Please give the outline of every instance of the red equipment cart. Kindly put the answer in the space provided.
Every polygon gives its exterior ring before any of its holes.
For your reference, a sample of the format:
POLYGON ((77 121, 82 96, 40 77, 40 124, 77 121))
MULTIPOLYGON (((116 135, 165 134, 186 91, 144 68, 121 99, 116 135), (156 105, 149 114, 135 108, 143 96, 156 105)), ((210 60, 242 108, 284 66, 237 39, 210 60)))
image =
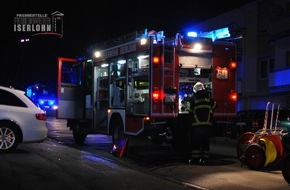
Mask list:
POLYGON ((247 132, 241 135, 238 139, 236 149, 237 153, 237 157, 241 162, 242 165, 246 165, 250 169, 255 170, 259 170, 263 168, 281 164, 284 159, 286 155, 282 142, 282 136, 286 133, 281 129, 277 129, 277 124, 279 113, 280 105, 275 103, 267 102, 266 108, 263 128, 254 133, 252 132, 247 132), (271 110, 268 109, 271 108, 271 110))

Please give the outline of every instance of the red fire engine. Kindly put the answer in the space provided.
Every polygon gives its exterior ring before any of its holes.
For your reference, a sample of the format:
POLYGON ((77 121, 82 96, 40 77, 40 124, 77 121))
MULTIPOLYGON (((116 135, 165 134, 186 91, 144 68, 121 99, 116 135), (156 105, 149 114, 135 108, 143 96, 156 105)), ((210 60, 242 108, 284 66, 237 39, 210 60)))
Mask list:
POLYGON ((59 57, 58 62, 58 103, 57 118, 67 119, 67 126, 72 130, 75 143, 82 144, 88 134, 111 134, 113 143, 116 147, 118 157, 123 155, 120 147, 124 147, 129 136, 144 136, 152 142, 157 143, 165 141, 177 146, 183 146, 188 134, 187 130, 190 125, 189 114, 186 110, 190 99, 194 95, 192 89, 194 84, 199 81, 203 83, 208 91, 217 102, 217 108, 214 114, 216 128, 225 125, 236 113, 236 101, 237 95, 235 89, 236 48, 234 44, 228 43, 214 42, 209 38, 188 37, 178 33, 174 38, 165 38, 163 32, 146 31, 136 32, 96 45, 97 50, 91 60, 80 60, 59 57))

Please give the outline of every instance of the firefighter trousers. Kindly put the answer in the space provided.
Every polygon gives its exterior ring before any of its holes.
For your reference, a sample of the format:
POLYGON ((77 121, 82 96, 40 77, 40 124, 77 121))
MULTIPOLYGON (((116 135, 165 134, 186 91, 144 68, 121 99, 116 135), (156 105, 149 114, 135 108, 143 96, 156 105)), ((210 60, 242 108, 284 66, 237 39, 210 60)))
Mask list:
POLYGON ((203 159, 207 160, 209 157, 210 149, 210 145, 211 129, 212 127, 208 125, 202 125, 200 126, 192 126, 191 129, 190 141, 191 147, 191 159, 196 160, 203 159))

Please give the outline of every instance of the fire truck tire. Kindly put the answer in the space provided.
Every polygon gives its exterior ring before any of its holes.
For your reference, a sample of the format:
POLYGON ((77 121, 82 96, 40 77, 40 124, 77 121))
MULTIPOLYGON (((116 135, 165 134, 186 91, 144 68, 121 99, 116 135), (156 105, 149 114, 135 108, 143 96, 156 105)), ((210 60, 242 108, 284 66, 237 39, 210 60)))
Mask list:
POLYGON ((79 123, 77 122, 78 123, 74 123, 73 126, 73 131, 72 129, 73 133, 74 140, 78 145, 82 145, 84 142, 87 136, 87 133, 82 130, 79 123))
POLYGON ((264 148, 260 145, 256 143, 252 143, 254 144, 249 145, 246 150, 245 153, 245 162, 249 169, 254 170, 260 170, 264 167, 266 159, 264 148))
POLYGON ((239 138, 237 142, 236 148, 237 158, 241 161, 239 162, 244 162, 244 154, 246 149, 250 144, 250 140, 254 137, 254 133, 252 132, 245 132, 247 133, 243 133, 239 138))
POLYGON ((116 143, 118 139, 122 138, 124 136, 124 132, 122 122, 120 119, 114 119, 112 122, 111 126, 109 127, 112 127, 112 142, 115 143, 116 143))
POLYGON ((282 173, 283 177, 288 184, 290 184, 290 154, 287 154, 283 160, 282 163, 282 173))
POLYGON ((114 119, 111 125, 113 133, 112 132, 112 137, 113 145, 112 154, 116 157, 122 157, 123 154, 127 145, 128 141, 128 136, 127 138, 124 134, 124 130, 122 122, 120 119, 114 119))

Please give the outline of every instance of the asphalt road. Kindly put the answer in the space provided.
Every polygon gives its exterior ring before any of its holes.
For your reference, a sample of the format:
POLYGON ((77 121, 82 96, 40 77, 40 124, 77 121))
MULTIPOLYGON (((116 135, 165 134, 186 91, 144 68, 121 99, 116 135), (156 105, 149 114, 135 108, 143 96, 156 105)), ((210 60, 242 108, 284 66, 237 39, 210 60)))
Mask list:
POLYGON ((245 166, 241 167, 240 162, 236 159, 234 145, 235 141, 223 138, 219 138, 213 139, 211 146, 211 158, 208 165, 203 166, 193 165, 187 165, 183 157, 179 155, 168 145, 160 146, 147 146, 147 144, 134 144, 129 148, 127 153, 121 158, 114 157, 111 153, 111 137, 104 135, 89 135, 86 140, 84 146, 79 146, 74 143, 71 132, 65 125, 65 120, 57 120, 53 118, 48 118, 49 138, 43 142, 20 145, 16 151, 6 154, 0 154, 0 179, 1 189, 6 190, 37 190, 41 189, 45 190, 72 189, 76 190, 109 189, 136 189, 141 190, 146 189, 155 190, 166 189, 175 190, 183 189, 228 190, 232 189, 239 190, 256 190, 260 189, 267 190, 285 190, 290 188, 283 178, 279 168, 273 168, 262 171, 256 171, 250 170, 245 166))

